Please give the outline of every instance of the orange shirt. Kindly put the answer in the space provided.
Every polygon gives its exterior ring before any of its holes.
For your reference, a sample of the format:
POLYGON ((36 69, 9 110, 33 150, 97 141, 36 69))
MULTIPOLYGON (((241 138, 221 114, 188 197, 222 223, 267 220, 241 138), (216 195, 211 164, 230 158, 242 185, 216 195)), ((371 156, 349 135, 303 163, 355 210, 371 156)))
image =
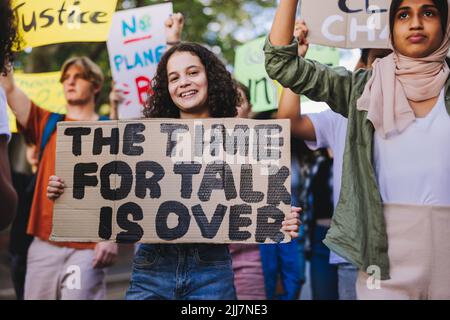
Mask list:
MULTIPOLYGON (((56 129, 51 136, 44 149, 37 174, 36 183, 27 231, 28 234, 38 237, 48 242, 51 234, 53 214, 53 202, 47 198, 46 193, 49 177, 55 173, 56 143, 56 129)), ((28 122, 26 128, 17 123, 19 130, 29 142, 34 143, 40 150, 41 141, 44 129, 51 112, 45 110, 32 103, 28 122)), ((79 249, 93 249, 96 243, 56 242, 50 242, 54 245, 79 249)), ((70 119, 65 119, 65 121, 70 121, 70 119)))

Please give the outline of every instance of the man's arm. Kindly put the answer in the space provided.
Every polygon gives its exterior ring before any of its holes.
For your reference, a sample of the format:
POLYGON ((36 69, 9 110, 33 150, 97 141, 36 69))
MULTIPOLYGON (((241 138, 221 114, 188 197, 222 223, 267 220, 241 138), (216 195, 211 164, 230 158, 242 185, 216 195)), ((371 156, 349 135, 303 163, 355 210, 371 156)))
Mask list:
POLYGON ((313 124, 309 117, 301 115, 301 105, 300 96, 296 94, 289 89, 284 88, 282 92, 278 111, 277 118, 286 118, 291 120, 291 130, 292 134, 299 138, 303 140, 312 141, 316 141, 315 129, 313 124))
POLYGON ((269 36, 264 46, 265 58, 265 66, 267 73, 271 79, 278 81, 283 87, 291 89, 294 93, 305 95, 315 101, 321 101, 325 102, 336 112, 340 113, 347 118, 348 114, 348 108, 353 82, 353 74, 344 68, 332 68, 311 60, 306 60, 301 52, 307 50, 308 46, 307 36, 307 32, 299 30, 303 37, 303 41, 294 41, 293 37, 294 31, 304 23, 295 22, 296 9, 298 4, 298 0, 280 0, 269 36))
MULTIPOLYGON (((301 100, 300 96, 290 90, 291 89, 284 88, 282 92, 277 115, 278 118, 286 118, 291 120, 291 132, 300 139, 310 141, 316 141, 316 137, 314 125, 308 116, 301 116, 301 100)), ((308 29, 304 21, 298 19, 295 23, 294 36, 298 41, 298 56, 304 57, 308 51, 309 45, 307 39, 308 29)))
POLYGON ((279 46, 288 45, 292 42, 294 27, 296 11, 298 3, 298 0, 280 0, 275 16, 269 36, 270 42, 275 46, 279 46))
POLYGON ((26 127, 30 113, 31 107, 31 101, 25 93, 19 88, 15 84, 13 73, 12 69, 6 76, 0 75, 0 84, 5 91, 7 99, 8 104, 16 117, 21 126, 26 127))
POLYGON ((14 217, 16 213, 17 203, 17 195, 13 186, 11 176, 8 156, 7 147, 7 135, 0 135, 0 205, 0 230, 4 229, 10 224, 14 217))

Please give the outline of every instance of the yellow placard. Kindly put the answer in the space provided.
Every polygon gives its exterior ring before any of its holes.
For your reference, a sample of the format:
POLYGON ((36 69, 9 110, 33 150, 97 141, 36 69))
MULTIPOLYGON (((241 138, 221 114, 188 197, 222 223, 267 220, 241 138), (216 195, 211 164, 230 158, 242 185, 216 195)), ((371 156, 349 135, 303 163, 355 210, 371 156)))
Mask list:
MULTIPOLYGON (((64 95, 63 88, 59 81, 60 76, 60 72, 52 72, 48 73, 24 74, 16 73, 14 76, 16 85, 24 91, 28 96, 34 102, 39 106, 49 111, 61 113, 66 113, 66 101, 64 95)), ((17 132, 15 117, 8 107, 9 124, 12 132, 17 132)))
POLYGON ((99 42, 106 41, 113 15, 115 11, 117 0, 47 0, 13 0, 13 8, 17 18, 18 29, 22 39, 21 48, 36 47, 51 44, 70 42, 99 42))

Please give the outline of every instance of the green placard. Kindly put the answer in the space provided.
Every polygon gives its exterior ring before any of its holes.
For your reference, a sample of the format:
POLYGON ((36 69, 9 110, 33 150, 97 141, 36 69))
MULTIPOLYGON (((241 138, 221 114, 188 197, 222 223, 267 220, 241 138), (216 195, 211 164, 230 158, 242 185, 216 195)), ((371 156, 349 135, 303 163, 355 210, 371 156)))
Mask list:
MULTIPOLYGON (((238 47, 236 51, 235 64, 235 78, 244 84, 249 87, 253 109, 254 112, 260 112, 279 108, 278 104, 281 93, 281 86, 277 83, 270 79, 265 70, 264 63, 264 55, 263 48, 266 37, 261 37, 238 47)), ((336 66, 339 65, 339 52, 337 48, 326 47, 315 45, 310 45, 306 58, 315 60, 325 64, 336 66)), ((302 97, 302 101, 307 101, 307 98, 302 97)))
POLYGON ((236 51, 235 64, 235 78, 249 88, 254 112, 259 112, 276 109, 278 105, 278 97, 279 97, 277 85, 270 79, 265 70, 263 46, 265 41, 265 37, 261 37, 238 47, 236 51))
POLYGON ((326 64, 331 66, 335 66, 339 65, 339 50, 336 48, 322 46, 316 45, 310 45, 307 53, 305 58, 315 60, 323 64, 326 64))

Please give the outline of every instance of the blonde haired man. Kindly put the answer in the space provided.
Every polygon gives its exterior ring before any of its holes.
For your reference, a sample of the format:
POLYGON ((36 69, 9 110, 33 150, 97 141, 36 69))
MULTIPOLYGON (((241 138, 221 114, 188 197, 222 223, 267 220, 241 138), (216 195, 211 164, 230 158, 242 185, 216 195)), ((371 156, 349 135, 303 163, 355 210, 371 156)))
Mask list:
MULTIPOLYGON (((49 241, 51 231, 53 212, 53 202, 46 197, 48 180, 55 173, 56 135, 55 130, 49 137, 44 149, 39 151, 41 155, 40 165, 37 173, 36 184, 27 232, 35 237, 28 251, 27 270, 25 285, 25 299, 105 299, 105 267, 112 265, 117 255, 117 244, 108 242, 92 243, 56 243, 49 241)), ((67 60, 63 65, 60 80, 63 86, 67 112, 63 121, 86 121, 99 120, 99 116, 95 111, 95 101, 101 89, 104 79, 101 69, 87 57, 78 57, 67 60)), ((5 77, 0 77, 0 83, 5 90, 8 102, 16 117, 19 130, 28 140, 36 145, 41 146, 44 129, 51 116, 50 112, 43 109, 33 103, 22 90, 15 85, 12 72, 5 77)))

